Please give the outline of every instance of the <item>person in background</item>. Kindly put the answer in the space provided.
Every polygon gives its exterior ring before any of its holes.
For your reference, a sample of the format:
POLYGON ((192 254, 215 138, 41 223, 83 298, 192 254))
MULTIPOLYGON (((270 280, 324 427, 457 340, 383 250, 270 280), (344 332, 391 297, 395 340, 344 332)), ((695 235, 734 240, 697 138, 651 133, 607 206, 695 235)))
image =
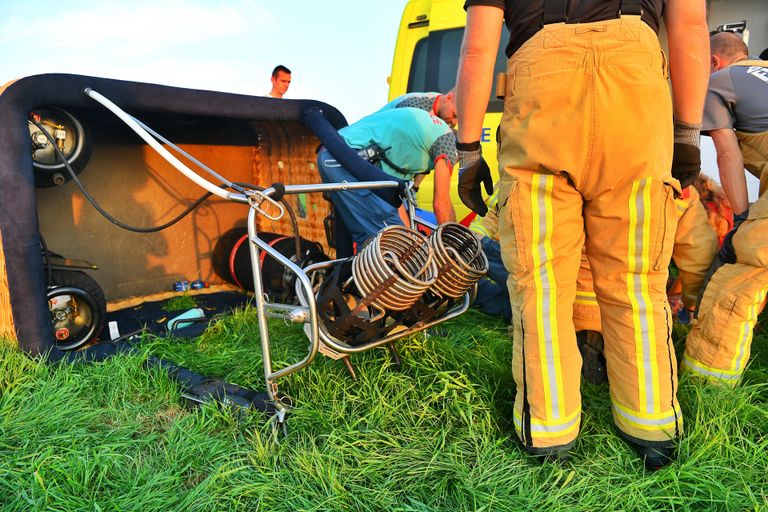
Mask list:
POLYGON ((286 67, 282 65, 278 65, 273 69, 271 77, 272 88, 271 89, 267 96, 273 98, 283 98, 289 88, 291 81, 291 71, 286 67))
POLYGON ((734 226, 725 236, 718 256, 720 267, 715 270, 706 286, 693 327, 686 339, 686 348, 682 364, 684 370, 712 381, 735 385, 740 381, 749 358, 754 326, 768 294, 768 149, 768 61, 749 58, 746 44, 735 34, 724 32, 711 36, 711 72, 704 113, 702 132, 712 138, 716 150, 720 180, 734 214, 734 226), (745 168, 760 180, 759 197, 753 205, 749 204, 745 168))
POLYGON ((673 461, 675 442, 682 434, 682 415, 677 399, 676 361, 671 339, 671 318, 665 290, 677 218, 675 199, 681 191, 675 177, 689 185, 700 170, 699 133, 707 78, 708 36, 704 0, 466 0, 467 20, 457 79, 459 194, 463 202, 480 216, 486 213, 481 184, 489 195, 493 186, 488 165, 483 160, 479 141, 494 74, 494 65, 503 22, 508 28, 506 95, 501 124, 499 210, 502 256, 508 269, 513 331, 513 374, 517 387, 513 417, 516 432, 526 450, 542 460, 565 458, 576 439, 581 422, 580 359, 572 316, 583 246, 594 271, 596 296, 601 311, 613 415, 619 434, 653 471, 673 461), (663 14, 671 54, 667 61, 656 36, 663 14), (667 79, 671 70, 673 102, 667 79))

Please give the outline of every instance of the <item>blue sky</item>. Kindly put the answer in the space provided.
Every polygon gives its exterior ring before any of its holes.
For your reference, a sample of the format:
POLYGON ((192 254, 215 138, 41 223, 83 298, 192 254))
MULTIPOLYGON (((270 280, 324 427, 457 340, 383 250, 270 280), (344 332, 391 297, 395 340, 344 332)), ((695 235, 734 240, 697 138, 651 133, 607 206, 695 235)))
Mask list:
POLYGON ((185 0, 132 0, 120 1, 68 0, 0 0, 0 83, 35 74, 62 72, 263 96, 270 88, 269 76, 275 64, 284 64, 293 71, 293 81, 286 98, 317 98, 336 107, 352 122, 386 103, 388 88, 386 80, 390 72, 397 31, 405 0, 386 0, 379 2, 344 0, 317 1, 307 0, 241 0, 215 1, 185 0))
MULTIPOLYGON (((263 96, 270 90, 269 74, 276 64, 284 64, 293 71, 292 84, 286 97, 319 99, 336 107, 352 122, 377 109, 387 101, 389 76, 400 17, 407 0, 358 1, 350 0, 154 0, 0 0, 0 83, 35 74, 61 72, 263 96)), ((703 170, 717 179, 715 153, 710 138, 704 137, 702 141, 703 170)), ((757 181, 749 176, 752 200, 757 197, 757 181)))

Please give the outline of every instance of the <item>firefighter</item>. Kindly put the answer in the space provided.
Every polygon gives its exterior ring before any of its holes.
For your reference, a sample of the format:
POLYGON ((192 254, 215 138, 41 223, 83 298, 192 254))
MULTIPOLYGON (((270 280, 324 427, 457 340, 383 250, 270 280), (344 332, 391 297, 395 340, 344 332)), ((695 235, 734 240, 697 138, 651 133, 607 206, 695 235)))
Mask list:
POLYGON ((688 336, 682 367, 693 373, 716 381, 736 385, 741 378, 749 357, 754 325, 768 293, 768 197, 765 192, 768 181, 768 61, 750 59, 745 43, 735 34, 724 32, 711 37, 711 71, 703 121, 703 132, 711 137, 716 149, 720 180, 734 213, 734 228, 725 236, 719 255, 721 267, 716 270, 706 287, 698 311, 698 319, 688 336), (759 199, 750 208, 744 168, 760 179, 759 199))
POLYGON ((460 163, 459 194, 466 205, 484 215, 481 183, 489 194, 492 184, 488 166, 482 158, 479 142, 483 117, 491 89, 495 56, 503 20, 510 31, 504 112, 501 120, 500 183, 499 191, 501 247, 509 278, 513 331, 513 372, 517 387, 513 420, 517 434, 529 452, 543 459, 563 458, 575 441, 581 421, 580 360, 572 317, 582 246, 594 269, 596 298, 600 307, 614 420, 620 434, 652 470, 672 462, 675 441, 682 433, 682 416, 676 397, 677 386, 676 363, 671 338, 671 316, 665 290, 677 219, 675 201, 681 186, 672 176, 691 183, 700 169, 699 134, 707 76, 708 40, 704 0, 538 0, 466 0, 467 22, 460 61, 457 88, 459 159, 460 163), (663 11, 671 57, 666 60, 656 36, 663 11), (667 81, 669 64, 672 76, 673 106, 667 81))

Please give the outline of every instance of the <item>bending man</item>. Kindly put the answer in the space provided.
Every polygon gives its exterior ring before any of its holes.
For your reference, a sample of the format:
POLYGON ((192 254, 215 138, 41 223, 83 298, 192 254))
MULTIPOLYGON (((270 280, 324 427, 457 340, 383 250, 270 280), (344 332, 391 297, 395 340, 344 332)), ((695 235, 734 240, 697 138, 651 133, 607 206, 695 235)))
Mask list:
MULTIPOLYGON (((455 214, 450 199, 450 178, 453 165, 457 158, 455 136, 449 126, 439 118, 423 110, 412 108, 397 108, 376 112, 340 130, 339 134, 349 146, 357 150, 365 150, 365 155, 371 155, 370 160, 378 165, 388 174, 401 179, 412 180, 417 176, 435 169, 435 188, 433 207, 439 224, 455 220, 455 214)), ((360 244, 386 226, 403 224, 397 209, 366 189, 331 193, 331 199, 356 244, 360 244)), ((324 147, 318 152, 318 169, 324 182, 359 181, 342 167, 324 147)))

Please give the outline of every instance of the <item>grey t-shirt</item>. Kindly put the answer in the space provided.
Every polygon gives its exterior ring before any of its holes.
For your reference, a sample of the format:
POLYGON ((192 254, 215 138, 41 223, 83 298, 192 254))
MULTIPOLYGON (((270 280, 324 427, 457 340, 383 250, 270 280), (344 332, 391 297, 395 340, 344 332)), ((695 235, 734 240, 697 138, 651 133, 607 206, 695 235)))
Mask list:
POLYGON ((758 133, 768 131, 768 61, 748 60, 725 68, 711 75, 707 93, 703 119, 702 132, 706 133, 710 130, 729 128, 748 133, 758 133))

